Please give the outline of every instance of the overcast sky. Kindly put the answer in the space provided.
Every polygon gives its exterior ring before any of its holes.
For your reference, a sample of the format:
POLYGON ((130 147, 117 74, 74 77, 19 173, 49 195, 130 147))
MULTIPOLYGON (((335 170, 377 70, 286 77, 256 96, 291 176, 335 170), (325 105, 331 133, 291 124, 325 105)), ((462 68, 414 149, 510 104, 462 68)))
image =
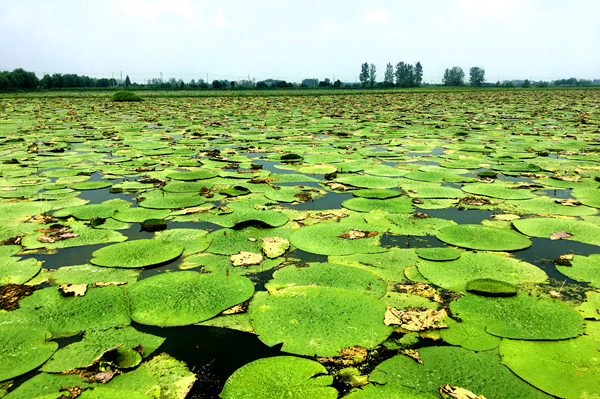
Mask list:
POLYGON ((517 79, 550 80, 571 77, 600 80, 600 0, 452 0, 394 1, 232 0, 210 1, 184 0, 3 0, 0 9, 0 70, 12 70, 19 67, 36 73, 40 79, 44 73, 74 73, 98 78, 129 75, 131 80, 143 83, 145 79, 174 77, 188 82, 192 79, 220 79, 237 80, 249 77, 259 80, 271 78, 295 82, 312 77, 357 81, 362 62, 375 63, 380 81, 387 64, 422 62, 425 82, 440 82, 445 69, 460 65, 467 76, 470 66, 484 67, 486 81, 517 79))

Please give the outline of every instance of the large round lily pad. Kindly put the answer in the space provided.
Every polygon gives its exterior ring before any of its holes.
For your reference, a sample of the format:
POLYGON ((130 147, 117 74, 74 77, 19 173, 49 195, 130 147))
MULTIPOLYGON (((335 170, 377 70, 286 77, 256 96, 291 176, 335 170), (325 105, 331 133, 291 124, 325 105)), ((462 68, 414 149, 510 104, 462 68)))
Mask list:
POLYGON ((379 246, 379 241, 380 233, 373 231, 372 226, 362 223, 351 224, 343 223, 320 223, 311 226, 307 226, 293 232, 289 237, 290 243, 300 249, 305 251, 323 255, 347 255, 355 253, 372 253, 383 252, 386 250, 379 246), (354 231, 358 231, 376 233, 370 237, 366 233, 364 238, 345 238, 341 235, 349 235, 354 231))
POLYGON ((462 187, 462 190, 468 193, 472 194, 485 196, 495 198, 511 200, 525 200, 533 198, 535 197, 528 189, 511 189, 510 187, 497 183, 488 184, 484 183, 477 183, 473 184, 468 184, 462 187))
POLYGON ((18 327, 5 325, 0 327, 0 381, 11 379, 34 369, 46 361, 58 348, 58 343, 46 341, 51 336, 44 328, 34 327, 18 327))
POLYGON ((558 271, 571 278, 578 281, 589 282, 589 284, 600 289, 600 254, 592 254, 587 257, 578 255, 574 255, 572 260, 570 262, 572 266, 565 266, 555 265, 558 271))
POLYGON ((122 222, 133 223, 140 223, 150 219, 162 219, 166 218, 169 214, 171 210, 165 209, 152 209, 140 207, 136 207, 127 209, 119 210, 111 215, 112 218, 122 222))
POLYGON ((205 203, 205 198, 198 195, 184 194, 171 194, 165 196, 150 198, 140 202, 139 206, 144 208, 159 209, 171 209, 192 207, 205 203))
POLYGON ((258 359, 238 369, 228 378, 220 395, 224 399, 253 399, 258 398, 265 399, 288 398, 301 399, 328 398, 335 399, 338 395, 337 389, 329 386, 333 381, 333 377, 328 375, 320 375, 328 373, 325 367, 314 361, 302 358, 287 356, 274 357, 258 359))
POLYGON ((565 232, 573 235, 564 239, 595 245, 600 245, 600 228, 597 224, 576 220, 552 218, 531 218, 515 220, 512 223, 517 230, 526 235, 536 237, 551 238, 552 234, 560 232, 565 232))
POLYGON ((497 348, 500 343, 501 339, 486 332, 485 326, 472 323, 459 323, 452 320, 447 320, 446 322, 449 326, 449 328, 440 330, 440 334, 442 339, 452 345, 460 346, 466 349, 477 351, 483 351, 497 348))
POLYGON ((376 199, 357 197, 342 201, 342 207, 359 212, 368 212, 378 210, 386 211, 392 213, 406 213, 411 212, 415 209, 409 197, 395 197, 387 199, 376 199))
POLYGON ((500 354, 502 358, 502 363, 509 367, 517 375, 534 386, 550 394, 566 399, 595 398, 599 397, 600 387, 600 358, 598 354, 600 350, 600 342, 586 337, 580 337, 575 339, 560 341, 524 341, 503 339, 500 345, 500 354))
POLYGON ((526 237, 513 230, 481 225, 464 224, 460 225, 450 226, 442 228, 436 236, 439 240, 452 245, 471 249, 495 251, 512 251, 527 248, 531 245, 531 241, 526 237))
POLYGON ((460 317, 463 321, 485 325, 487 333, 506 338, 530 340, 553 339, 562 339, 575 337, 583 332, 583 318, 578 311, 560 302, 545 298, 537 298, 524 292, 511 297, 499 298, 494 298, 475 295, 467 295, 451 303, 450 308, 455 316, 460 317))
POLYGON ((28 281, 38 273, 41 267, 41 262, 38 262, 36 259, 32 258, 22 260, 18 257, 0 257, 0 285, 11 284, 22 284, 28 281))
POLYGON ((415 250, 416 253, 420 258, 433 261, 448 261, 457 259, 461 256, 461 252, 455 249, 451 248, 443 248, 419 248, 415 250))
POLYGON ((128 241, 104 247, 92 253, 94 258, 90 260, 90 263, 100 266, 109 267, 138 268, 159 264, 175 259, 183 253, 184 249, 182 245, 169 241, 154 239, 140 239, 142 240, 128 241))
POLYGON ((191 271, 181 271, 157 275, 140 281, 129 287, 127 293, 130 300, 131 316, 134 321, 142 324, 162 326, 179 326, 197 323, 213 317, 222 311, 252 297, 254 290, 254 286, 251 281, 244 277, 234 275, 228 276, 223 273, 202 274, 191 271))
POLYGON ((202 180, 211 178, 217 176, 217 174, 213 172, 205 170, 196 170, 198 171, 186 172, 173 172, 167 175, 168 178, 175 180, 189 181, 196 180, 202 180))
POLYGON ((538 283, 545 281, 548 277, 544 271, 531 264, 514 258, 483 252, 463 252, 459 259, 444 262, 420 260, 416 263, 420 273, 431 282, 444 288, 458 292, 467 290, 467 282, 474 279, 491 278, 513 284, 538 283))
POLYGON ((197 253, 203 251, 208 248, 212 240, 212 239, 207 236, 208 232, 200 229, 169 229, 155 234, 156 239, 168 241, 184 246, 184 250, 181 256, 185 256, 197 253))
POLYGON ((362 347, 373 348, 388 337, 393 328, 384 325, 385 304, 367 295, 346 289, 327 287, 293 287, 278 291, 267 298, 267 304, 256 309, 252 316, 253 326, 261 341, 270 346, 283 343, 282 351, 309 356, 338 356, 341 349, 358 345, 362 347))
POLYGON ((386 293, 386 285, 383 280, 371 272, 348 266, 325 263, 314 263, 309 264, 304 267, 297 267, 289 266, 278 270, 273 274, 273 278, 264 286, 270 291, 297 286, 305 286, 312 285, 345 288, 370 295, 378 299, 386 293))
POLYGON ((417 349, 423 364, 419 364, 413 359, 404 355, 398 355, 381 363, 371 374, 371 381, 381 384, 396 383, 417 388, 427 393, 439 395, 438 389, 445 383, 467 389, 477 395, 483 395, 487 398, 504 399, 519 399, 523 398, 540 399, 549 397, 518 378, 507 368, 501 364, 498 356, 490 352, 476 352, 457 347, 447 346, 443 347, 428 347, 417 349))

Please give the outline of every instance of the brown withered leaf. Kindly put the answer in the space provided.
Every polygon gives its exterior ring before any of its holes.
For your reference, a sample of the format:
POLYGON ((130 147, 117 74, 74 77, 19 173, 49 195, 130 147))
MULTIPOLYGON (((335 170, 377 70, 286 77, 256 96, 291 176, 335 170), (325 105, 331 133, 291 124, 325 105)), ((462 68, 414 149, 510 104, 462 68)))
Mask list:
POLYGON ((572 182, 581 182, 581 176, 580 176, 556 174, 552 176, 552 179, 563 180, 561 181, 572 182))
POLYGON ((560 204, 564 206, 567 206, 576 207, 582 203, 574 199, 569 198, 567 199, 555 199, 555 202, 560 204))
POLYGON ((242 313, 246 312, 247 309, 249 304, 249 300, 244 302, 227 309, 222 312, 223 315, 230 315, 235 314, 242 313))
POLYGON ((279 237, 275 236, 273 237, 266 237, 262 238, 262 242, 261 247, 265 255, 269 258, 275 258, 282 255, 289 249, 290 245, 289 240, 279 237))
POLYGON ((75 386, 71 387, 61 387, 58 392, 68 392, 70 396, 61 396, 59 397, 69 398, 73 399, 78 397, 86 390, 92 390, 95 388, 91 387, 82 388, 78 386, 75 386))
POLYGON ((388 306, 384 317, 384 324, 388 325, 398 325, 405 330, 415 332, 433 329, 447 328, 448 326, 444 324, 437 324, 447 316, 445 309, 438 311, 432 309, 420 310, 412 308, 408 308, 407 310, 401 310, 388 306))
POLYGON ((409 219, 423 219, 430 218, 430 216, 425 213, 417 212, 415 212, 413 216, 409 217, 409 219))
POLYGON ((482 395, 477 395, 470 391, 456 386, 451 386, 448 384, 443 384, 439 389, 440 394, 442 398, 448 397, 458 399, 487 399, 482 395))
POLYGON ((60 285, 58 289, 60 293, 64 295, 62 296, 73 296, 75 297, 84 296, 87 290, 88 284, 66 284, 64 285, 60 285))
POLYGON ((344 233, 336 236, 338 237, 348 239, 356 239, 369 238, 377 235, 379 231, 365 231, 358 229, 352 229, 348 232, 350 233, 344 233))
POLYGON ((398 290, 403 291, 409 293, 413 293, 420 296, 425 298, 429 298, 433 297, 437 293, 436 289, 426 284, 417 282, 412 284, 399 284, 396 286, 398 290))
POLYGON ((562 231, 564 232, 556 232, 551 234, 549 238, 552 240, 557 240, 565 238, 568 238, 573 236, 573 234, 566 232, 562 231))
POLYGON ((28 220, 27 219, 27 223, 37 223, 46 224, 53 220, 51 215, 46 215, 38 214, 36 215, 28 220))
POLYGON ((45 243, 54 243, 55 241, 54 239, 49 236, 45 235, 42 235, 37 238, 38 241, 45 243))
POLYGON ((464 204, 477 206, 490 205, 490 201, 486 199, 473 197, 471 196, 472 197, 467 197, 460 199, 460 202, 464 203, 464 204))
POLYGON ((89 379, 85 382, 92 382, 101 383, 103 384, 108 382, 116 375, 121 373, 116 370, 107 370, 105 371, 101 371, 95 374, 88 378, 89 379))
POLYGON ((179 214, 180 215, 192 214, 197 213, 206 212, 213 208, 211 207, 213 206, 208 206, 204 207, 197 207, 187 208, 181 211, 179 214))
POLYGON ((9 238, 0 242, 0 245, 20 245, 22 240, 22 235, 19 234, 14 237, 9 238))
POLYGON ((0 310, 12 311, 19 308, 18 301, 24 297, 32 294, 34 290, 34 287, 28 285, 12 284, 7 284, 0 286, 0 310))
POLYGON ((423 362, 421 359, 417 349, 404 349, 406 350, 401 350, 399 353, 410 357, 417 361, 418 363, 423 364, 423 362))
POLYGON ((112 285, 118 286, 127 284, 127 282, 97 282, 93 284, 92 288, 104 287, 112 285))
POLYGON ((368 352, 366 348, 358 346, 353 346, 348 348, 344 348, 338 352, 340 353, 340 356, 334 357, 320 357, 315 360, 322 364, 327 363, 340 364, 346 366, 353 365, 365 362, 367 360, 368 352))
POLYGON ((344 191, 348 190, 347 189, 347 187, 339 183, 331 182, 324 184, 328 186, 333 190, 344 191))
POLYGON ((234 267, 241 266, 247 266, 260 264, 263 260, 263 256, 261 254, 243 251, 230 257, 232 263, 234 267))
POLYGON ((561 255, 553 261, 554 266, 555 265, 571 267, 572 265, 570 261, 573 260, 573 254, 567 254, 565 255, 561 255))

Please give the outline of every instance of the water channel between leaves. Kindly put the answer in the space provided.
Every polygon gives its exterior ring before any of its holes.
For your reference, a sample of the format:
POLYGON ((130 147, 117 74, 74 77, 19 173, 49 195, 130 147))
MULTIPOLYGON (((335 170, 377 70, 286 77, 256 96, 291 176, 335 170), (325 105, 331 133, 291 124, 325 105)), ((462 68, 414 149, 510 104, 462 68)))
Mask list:
POLYGON ((284 397, 417 398, 437 397, 444 383, 490 398, 545 397, 596 398, 600 389, 600 278, 600 142, 599 91, 553 91, 457 93, 408 93, 319 97, 149 98, 137 104, 115 104, 101 97, 0 97, 0 257, 0 347, 0 397, 17 398, 59 394, 60 387, 79 387, 82 399, 91 395, 168 398, 186 394, 196 398, 284 397), (172 370, 169 379, 156 370, 172 370))

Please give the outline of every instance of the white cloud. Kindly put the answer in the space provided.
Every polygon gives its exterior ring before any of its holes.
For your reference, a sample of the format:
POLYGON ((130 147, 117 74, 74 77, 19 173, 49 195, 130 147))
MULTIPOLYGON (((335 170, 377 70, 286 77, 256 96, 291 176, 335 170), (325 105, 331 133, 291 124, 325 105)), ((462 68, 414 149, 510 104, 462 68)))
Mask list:
POLYGON ((120 0, 115 3, 115 8, 114 12, 140 17, 148 21, 155 21, 167 15, 175 15, 182 18, 193 21, 197 21, 201 18, 206 7, 206 1, 182 0, 120 0))
POLYGON ((483 16, 502 18, 514 14, 523 13, 524 5, 519 3, 515 0, 458 0, 458 3, 462 10, 468 13, 483 16))
POLYGON ((214 20, 216 25, 219 27, 223 28, 228 26, 229 25, 226 19, 225 18, 225 11, 221 8, 220 8, 216 10, 216 15, 214 20))
POLYGON ((364 18, 369 22, 382 23, 386 23, 388 22, 390 18, 390 14, 388 12, 381 10, 366 10, 364 14, 364 18))

